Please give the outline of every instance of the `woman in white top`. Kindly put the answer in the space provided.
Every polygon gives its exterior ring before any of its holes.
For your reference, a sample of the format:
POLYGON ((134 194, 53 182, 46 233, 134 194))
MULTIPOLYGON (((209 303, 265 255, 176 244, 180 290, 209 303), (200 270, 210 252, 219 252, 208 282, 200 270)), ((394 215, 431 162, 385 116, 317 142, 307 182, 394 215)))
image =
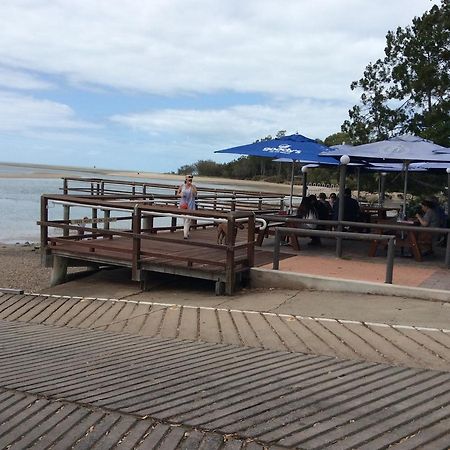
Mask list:
MULTIPOLYGON (((197 193, 197 189, 193 183, 193 175, 186 175, 184 184, 180 185, 177 191, 177 194, 180 198, 179 209, 196 209, 196 204, 195 204, 197 193)), ((190 236, 189 234, 191 222, 191 219, 185 217, 183 227, 184 239, 186 239, 190 236)))

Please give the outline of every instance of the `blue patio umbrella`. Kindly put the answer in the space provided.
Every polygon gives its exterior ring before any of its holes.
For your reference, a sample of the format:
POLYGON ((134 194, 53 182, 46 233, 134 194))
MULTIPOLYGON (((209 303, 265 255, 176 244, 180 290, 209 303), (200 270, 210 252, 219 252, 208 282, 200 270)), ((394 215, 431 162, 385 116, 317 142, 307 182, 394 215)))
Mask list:
POLYGON ((274 159, 282 158, 292 160, 290 207, 292 209, 292 204, 294 177, 294 163, 298 162, 306 164, 315 164, 333 166, 339 165, 338 161, 331 157, 321 156, 320 153, 331 150, 329 147, 319 143, 314 140, 299 134, 296 134, 239 146, 216 151, 214 153, 223 153, 238 154, 250 156, 268 157, 274 159))
POLYGON ((322 152, 321 155, 338 158, 344 153, 348 155, 351 159, 368 163, 372 162, 385 163, 402 163, 404 174, 404 192, 403 215, 405 215, 406 209, 406 200, 407 182, 408 166, 413 162, 450 162, 450 149, 438 145, 430 141, 414 135, 404 134, 387 140, 350 147, 345 145, 345 149, 334 149, 330 151, 322 152))

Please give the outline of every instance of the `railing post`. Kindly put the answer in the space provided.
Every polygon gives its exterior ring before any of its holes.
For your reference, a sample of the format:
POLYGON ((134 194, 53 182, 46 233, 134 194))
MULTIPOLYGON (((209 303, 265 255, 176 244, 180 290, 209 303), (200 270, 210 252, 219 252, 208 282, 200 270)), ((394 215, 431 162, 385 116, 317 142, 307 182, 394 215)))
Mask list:
POLYGON ((254 266, 255 250, 255 218, 253 214, 251 214, 248 218, 248 229, 247 240, 248 244, 247 249, 247 256, 249 268, 254 266))
MULTIPOLYGON (((110 210, 104 210, 104 224, 103 228, 106 230, 109 230, 110 228, 110 210)), ((108 238, 111 239, 112 239, 112 235, 108 235, 108 238)))
MULTIPOLYGON (((445 263, 447 268, 450 268, 450 231, 447 231, 447 241, 446 248, 445 263)), ((449 194, 450 196, 450 193, 449 194)))
MULTIPOLYGON (((177 219, 176 217, 172 217, 171 221, 171 225, 170 232, 175 232, 177 224, 177 219)), ((175 190, 175 197, 177 197, 177 190, 175 190)), ((177 200, 175 200, 175 207, 177 204, 177 200)))
POLYGON ((277 227, 275 230, 275 238, 273 254, 273 270, 279 270, 279 266, 280 246, 280 231, 277 227))
POLYGON ((394 255, 395 253, 395 238, 391 237, 388 242, 387 260, 386 271, 386 276, 385 283, 392 284, 393 280, 394 255))
MULTIPOLYGON (((344 217, 344 198, 345 186, 346 166, 349 162, 350 158, 346 155, 343 155, 340 160, 340 167, 339 165, 340 174, 339 181, 338 218, 339 225, 338 223, 337 231, 342 232, 343 229, 341 223, 344 217)), ((336 246, 336 254, 339 259, 342 255, 342 237, 337 237, 336 246)))
POLYGON ((141 229, 141 209, 136 204, 133 211, 132 222, 133 243, 132 250, 132 279, 135 281, 140 281, 140 263, 141 241, 140 237, 141 229))
POLYGON ((234 291, 235 277, 235 262, 234 258, 235 254, 234 248, 235 242, 234 232, 235 226, 235 221, 234 216, 230 215, 229 214, 227 224, 227 240, 226 263, 226 276, 225 290, 227 295, 232 295, 234 291))
POLYGON ((235 211, 236 207, 236 195, 234 191, 232 195, 231 206, 231 211, 235 211))
MULTIPOLYGON (((65 223, 69 224, 70 218, 70 206, 68 205, 63 205, 63 218, 65 222, 65 223)), ((63 180, 63 193, 64 195, 68 195, 68 181, 65 177, 63 180)), ((69 237, 69 229, 64 227, 63 232, 63 236, 67 237, 68 235, 69 237)))
POLYGON ((45 222, 48 222, 48 200, 43 194, 41 197, 40 216, 40 221, 45 223, 40 225, 40 244, 41 258, 41 262, 46 265, 47 262, 46 259, 48 251, 47 249, 48 237, 48 226, 45 222))
POLYGON ((97 238, 96 234, 96 230, 98 227, 97 218, 98 220, 98 211, 96 208, 92 208, 92 227, 93 239, 95 239, 97 238))

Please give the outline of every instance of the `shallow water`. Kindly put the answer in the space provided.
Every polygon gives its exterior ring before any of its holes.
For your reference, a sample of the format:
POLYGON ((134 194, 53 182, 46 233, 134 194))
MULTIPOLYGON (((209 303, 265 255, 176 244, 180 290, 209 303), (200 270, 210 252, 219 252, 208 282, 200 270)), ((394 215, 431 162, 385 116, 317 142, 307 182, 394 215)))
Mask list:
MULTIPOLYGON (((39 242, 40 228, 36 223, 40 218, 40 195, 45 194, 56 194, 62 192, 62 180, 58 178, 23 178, 30 174, 46 174, 53 172, 47 168, 26 168, 0 164, 0 174, 7 174, 9 178, 0 178, 0 243, 9 243, 39 242), (13 177, 20 174, 22 178, 13 177)), ((103 176, 109 179, 133 180, 175 185, 175 182, 162 179, 145 179, 139 178, 103 176)), ((84 177, 91 176, 102 177, 98 174, 91 174, 68 170, 66 174, 62 169, 54 169, 53 173, 75 177, 84 177)), ((49 203, 49 219, 62 219, 62 206, 49 203)), ((89 210, 73 207, 71 211, 70 218, 80 219, 91 214, 89 210)), ((195 183, 199 186, 232 189, 251 189, 247 186, 195 183)), ((155 226, 169 225, 169 219, 156 219, 155 226)), ((111 223, 111 228, 123 227, 127 224, 122 221, 111 223)), ((56 235, 56 230, 49 234, 56 235)), ((113 212, 116 217, 121 214, 113 212)))

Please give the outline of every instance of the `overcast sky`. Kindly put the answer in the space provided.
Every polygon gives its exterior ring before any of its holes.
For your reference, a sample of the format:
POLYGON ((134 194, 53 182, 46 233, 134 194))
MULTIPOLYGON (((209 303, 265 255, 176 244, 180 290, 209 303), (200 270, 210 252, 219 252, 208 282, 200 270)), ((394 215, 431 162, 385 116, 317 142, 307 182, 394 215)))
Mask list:
POLYGON ((201 159, 230 160, 229 156, 214 155, 214 150, 248 143, 284 128, 288 134, 298 132, 312 138, 322 138, 339 131, 350 107, 358 101, 359 94, 350 90, 349 83, 360 78, 366 65, 383 55, 386 31, 410 25, 414 16, 420 16, 439 1, 425 0, 73 0, 1 0, 0 5, 0 161, 57 164, 163 172, 176 171, 178 167, 201 159))

